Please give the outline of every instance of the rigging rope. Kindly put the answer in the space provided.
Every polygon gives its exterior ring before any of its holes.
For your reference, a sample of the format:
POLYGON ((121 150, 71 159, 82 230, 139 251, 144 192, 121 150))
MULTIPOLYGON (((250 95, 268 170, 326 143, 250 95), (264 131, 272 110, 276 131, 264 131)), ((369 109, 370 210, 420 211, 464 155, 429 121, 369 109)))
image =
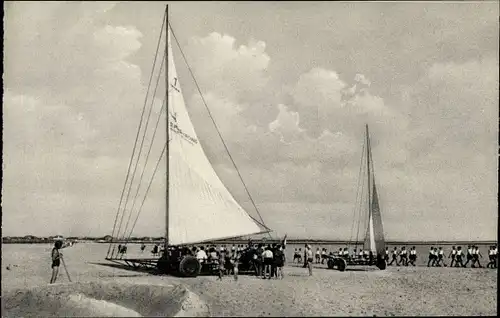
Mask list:
POLYGON ((132 234, 132 232, 135 227, 144 204, 146 198, 149 192, 151 185, 153 181, 159 165, 165 153, 167 145, 167 143, 165 143, 161 154, 157 162, 147 188, 137 215, 132 226, 128 240, 129 240, 132 234))
MULTIPOLYGON (((153 144, 157 131, 158 126, 161 118, 161 116, 165 108, 166 103, 164 102, 167 100, 164 100, 158 116, 151 141, 145 161, 146 161, 142 172, 140 177, 139 184, 139 185, 136 192, 130 214, 129 219, 130 221, 130 216, 132 215, 132 211, 133 211, 136 204, 137 199, 140 187, 141 186, 144 175, 153 144)), ((132 234, 134 226, 130 229, 130 233, 125 244, 127 244, 127 242, 130 238, 132 234)), ((127 221, 127 225, 124 230, 124 239, 127 230, 129 221, 127 221)))
MULTIPOLYGON (((162 35, 165 23, 165 14, 164 17, 157 45, 156 52, 154 58, 153 65, 151 71, 147 90, 143 108, 141 113, 141 117, 134 144, 131 157, 130 159, 126 177, 122 191, 115 219, 111 236, 111 241, 107 253, 107 258, 109 256, 114 238, 117 223, 126 187, 130 172, 139 136, 142 125, 144 113, 146 108, 148 96, 153 76, 157 58, 162 35)), ((115 247, 114 246, 112 254, 114 254, 115 247)))
MULTIPOLYGON (((150 119, 151 116, 153 103, 152 101, 150 108, 149 109, 148 115, 142 137, 141 142, 133 171, 130 185, 128 189, 122 216, 121 217, 118 229, 117 236, 119 239, 119 234, 122 228, 122 225, 124 217, 127 212, 126 208, 128 204, 131 190, 132 190, 132 186, 136 173, 143 147, 146 134, 150 119)), ((160 70, 154 93, 152 99, 154 102, 154 98, 159 82, 159 76, 161 73, 161 68, 160 70)), ((163 66, 163 59, 162 62, 161 66, 163 66)))
POLYGON ((358 174, 358 180, 356 190, 356 194, 354 210, 354 216, 351 228, 350 236, 349 241, 349 246, 348 244, 349 249, 350 249, 354 233, 354 229, 356 222, 356 218, 358 206, 359 193, 361 180, 361 175, 363 170, 364 152, 365 147, 365 143, 363 143, 362 152, 360 160, 360 166, 358 174))
MULTIPOLYGON (((244 182, 242 177, 233 159, 223 138, 213 117, 208 106, 197 81, 191 68, 188 63, 183 51, 182 50, 175 34, 169 22, 170 29, 179 49, 184 61, 193 80, 204 105, 208 112, 209 116, 213 123, 225 149, 232 163, 235 168, 238 175, 252 204, 261 220, 261 223, 250 215, 248 216, 251 218, 257 223, 265 228, 266 230, 271 231, 264 223, 263 219, 245 183, 244 182)), ((267 232, 271 239, 272 237, 269 232, 267 232)))
MULTIPOLYGON (((139 162, 143 147, 147 130, 151 116, 154 103, 154 99, 159 83, 161 72, 163 68, 164 62, 164 58, 163 58, 161 63, 155 88, 152 97, 148 115, 142 138, 138 156, 137 157, 136 163, 132 177, 132 179, 127 196, 127 197, 123 211, 125 216, 129 195, 132 188, 132 183, 135 177, 135 175, 139 162)), ((128 220, 123 231, 123 238, 125 238, 126 233, 130 220, 132 214, 133 208, 129 212, 128 220)), ((143 176, 145 170, 144 170, 147 164, 147 157, 146 161, 141 177, 143 176)), ((139 190, 141 180, 137 187, 137 193, 139 190)), ((155 134, 158 124, 158 120, 155 129, 155 134)), ((167 56, 166 55, 166 49, 163 56, 163 57, 167 56)), ((154 140, 151 140, 151 146, 154 140)), ((119 231, 121 228, 121 222, 120 224, 119 231)))

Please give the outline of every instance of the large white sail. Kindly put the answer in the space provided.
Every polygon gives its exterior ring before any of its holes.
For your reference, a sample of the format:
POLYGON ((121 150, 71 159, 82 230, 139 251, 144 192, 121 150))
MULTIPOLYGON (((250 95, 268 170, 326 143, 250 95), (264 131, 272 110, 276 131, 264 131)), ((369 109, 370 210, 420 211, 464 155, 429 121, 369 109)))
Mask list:
POLYGON ((168 36, 169 92, 169 112, 168 116, 170 128, 169 137, 169 188, 168 237, 170 245, 179 245, 259 233, 263 230, 257 225, 247 213, 234 199, 217 175, 205 154, 199 142, 186 108, 174 62, 169 29, 168 36))

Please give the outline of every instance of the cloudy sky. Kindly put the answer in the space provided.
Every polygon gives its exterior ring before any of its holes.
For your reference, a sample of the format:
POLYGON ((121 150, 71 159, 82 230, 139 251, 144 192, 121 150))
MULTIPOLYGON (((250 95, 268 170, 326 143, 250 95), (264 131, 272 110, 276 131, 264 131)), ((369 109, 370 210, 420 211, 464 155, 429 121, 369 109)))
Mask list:
MULTIPOLYGON (((233 157, 266 224, 280 235, 309 238, 349 239, 354 216, 357 181, 365 123, 371 128, 374 164, 386 237, 390 240, 442 240, 495 239, 497 231, 498 74, 498 4, 494 2, 456 3, 405 3, 275 2, 201 3, 179 2, 170 5, 170 22, 233 157)), ((5 4, 3 143, 4 150, 2 208, 3 235, 103 235, 111 232, 135 136, 163 16, 164 2, 91 3, 19 2, 5 4)), ((252 215, 256 215, 211 123, 182 61, 178 48, 174 48, 176 63, 189 110, 199 138, 215 169, 239 203, 252 215)), ((136 230, 136 235, 162 235, 165 180, 159 177, 152 190, 136 230)))

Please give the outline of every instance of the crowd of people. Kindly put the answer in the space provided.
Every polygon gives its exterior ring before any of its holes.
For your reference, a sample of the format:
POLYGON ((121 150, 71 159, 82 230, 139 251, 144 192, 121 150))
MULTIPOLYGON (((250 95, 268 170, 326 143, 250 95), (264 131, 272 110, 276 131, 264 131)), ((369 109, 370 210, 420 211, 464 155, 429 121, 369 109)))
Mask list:
MULTIPOLYGON (((267 245, 261 244, 254 244, 250 242, 245 245, 232 245, 230 248, 225 245, 202 245, 186 247, 168 247, 169 257, 178 258, 187 255, 195 257, 206 271, 218 273, 218 278, 221 279, 227 275, 233 275, 234 279, 238 280, 238 273, 243 270, 265 279, 282 279, 284 275, 283 267, 286 261, 284 250, 284 246, 280 244, 271 244, 267 245)), ((162 253, 161 247, 155 245, 152 250, 152 254, 162 253)))
MULTIPOLYGON (((254 244, 250 242, 246 244, 234 245, 230 247, 224 245, 217 246, 212 244, 187 247, 168 247, 168 253, 173 257, 185 255, 190 255, 197 258, 202 267, 209 268, 209 271, 217 273, 220 279, 227 275, 233 275, 235 280, 239 279, 238 274, 240 270, 252 273, 259 277, 266 279, 282 279, 284 275, 283 267, 287 261, 283 244, 254 244)), ((324 264, 330 256, 342 257, 350 264, 372 264, 375 257, 372 251, 355 248, 351 250, 347 247, 341 248, 337 251, 328 252, 327 248, 316 248, 315 253, 309 244, 304 244, 304 251, 300 248, 295 248, 293 256, 293 263, 303 263, 303 267, 308 269, 309 275, 313 275, 313 264, 324 264)), ((470 264, 472 268, 483 267, 481 263, 482 256, 477 246, 471 244, 466 251, 454 246, 447 256, 451 261, 449 267, 466 267, 470 264)), ((405 246, 392 248, 386 247, 384 257, 388 266, 416 266, 417 254, 416 246, 412 246, 408 251, 405 246)), ((429 251, 427 266, 432 267, 448 266, 443 248, 432 246, 429 251)), ((497 268, 497 248, 495 244, 489 248, 489 261, 485 267, 492 268, 497 268)), ((155 257, 163 254, 163 246, 155 244, 151 252, 155 257)), ((142 243, 141 252, 147 247, 142 243)))
MULTIPOLYGON (((466 267, 470 263, 471 268, 479 267, 483 267, 480 261, 483 257, 477 245, 469 245, 467 251, 463 251, 460 245, 457 247, 453 246, 447 258, 451 260, 450 267, 466 267)), ((329 256, 341 257, 353 262, 357 261, 374 259, 373 252, 354 248, 351 253, 347 247, 341 248, 335 252, 331 251, 328 253, 327 249, 317 247, 315 254, 315 264, 324 264, 329 256)), ((399 249, 395 246, 390 252, 389 247, 386 247, 384 257, 388 266, 396 265, 397 266, 416 266, 417 254, 416 246, 412 246, 408 251, 404 245, 399 249)), ((427 265, 429 267, 435 267, 448 266, 443 247, 436 247, 432 246, 429 251, 429 255, 427 265)), ((293 262, 302 263, 304 260, 304 267, 307 267, 307 258, 311 258, 307 254, 311 252, 306 245, 304 252, 302 252, 302 248, 295 248, 293 262)), ((488 268, 497 268, 498 258, 496 244, 489 247, 488 255, 489 261, 486 266, 488 268)))

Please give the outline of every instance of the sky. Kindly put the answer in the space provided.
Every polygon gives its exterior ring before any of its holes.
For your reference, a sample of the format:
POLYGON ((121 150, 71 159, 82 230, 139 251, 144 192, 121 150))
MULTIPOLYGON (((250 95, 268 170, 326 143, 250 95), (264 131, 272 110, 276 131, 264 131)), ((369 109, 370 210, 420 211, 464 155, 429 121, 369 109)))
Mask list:
MULTIPOLYGON (((206 113, 179 52, 183 51, 232 156, 266 225, 275 231, 273 235, 297 238, 352 239, 358 177, 365 125, 370 126, 373 160, 386 240, 491 240, 497 237, 497 210, 499 46, 498 4, 494 2, 453 3, 247 2, 173 2, 169 7, 169 19, 180 46, 174 48, 175 59, 188 110, 201 143, 216 172, 239 203, 254 217, 255 211, 206 113)), ((6 2, 4 22, 3 169, 2 202, 2 235, 34 235, 97 236, 110 234, 122 190, 150 74, 165 4, 161 2, 6 2)), ((165 177, 156 179, 134 234, 161 236, 164 229, 165 177)))

